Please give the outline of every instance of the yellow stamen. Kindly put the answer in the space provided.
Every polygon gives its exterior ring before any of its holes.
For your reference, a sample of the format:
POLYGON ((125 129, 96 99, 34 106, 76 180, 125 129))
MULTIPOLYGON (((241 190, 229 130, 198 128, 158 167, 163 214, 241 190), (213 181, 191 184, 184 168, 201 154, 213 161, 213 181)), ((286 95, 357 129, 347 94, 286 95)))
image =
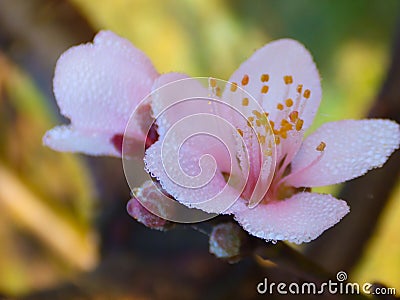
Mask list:
POLYGON ((264 150, 264 155, 267 156, 272 156, 272 151, 268 149, 269 150, 264 150))
POLYGON ((268 82, 269 80, 269 75, 267 74, 262 74, 261 77, 261 82, 268 82))
POLYGON ((286 119, 282 119, 281 122, 281 126, 284 126, 290 124, 286 119))
POLYGON ((284 131, 288 131, 293 129, 293 125, 289 123, 286 119, 283 119, 281 122, 281 130, 284 131))
POLYGON ((244 106, 248 106, 249 104, 249 100, 246 96, 246 98, 243 98, 242 101, 242 105, 244 106))
POLYGON ((247 85, 249 82, 249 77, 246 73, 243 77, 241 82, 243 86, 247 85))
POLYGON ((258 139, 260 144, 265 144, 266 140, 266 137, 265 136, 258 133, 258 139))
POLYGON ((256 110, 253 110, 252 112, 258 119, 262 117, 260 116, 262 116, 260 112, 256 110))
POLYGON ((285 103, 287 107, 291 107, 293 104, 293 100, 291 98, 287 98, 289 99, 286 99, 285 103))
POLYGON ((274 129, 275 123, 273 121, 269 121, 271 128, 274 129))
POLYGON ((221 97, 222 94, 221 89, 220 87, 216 87, 216 95, 217 97, 221 97))
POLYGON ((307 88, 304 92, 303 96, 305 97, 303 98, 309 99, 311 94, 311 91, 308 89, 307 88))
POLYGON ((217 85, 216 79, 214 78, 210 78, 210 83, 211 87, 215 88, 217 85))
POLYGON ((266 118, 265 114, 263 114, 260 119, 259 119, 262 125, 266 125, 267 123, 267 116, 266 118))
POLYGON ((301 94, 303 86, 304 85, 300 84, 296 87, 298 88, 296 89, 299 94, 301 94))
POLYGON ((316 148, 316 150, 321 152, 324 151, 325 147, 326 147, 326 143, 325 143, 321 141, 321 142, 316 148))
POLYGON ((261 82, 267 82, 269 79, 269 75, 267 74, 262 74, 261 77, 261 82))
POLYGON ((292 123, 295 123, 298 119, 299 114, 298 111, 293 111, 289 114, 289 118, 292 123))
POLYGON ((296 130, 299 131, 302 129, 304 122, 302 119, 298 119, 296 122, 296 130))
POLYGON ((231 85, 230 89, 233 93, 234 92, 237 90, 237 83, 235 82, 234 81, 231 85))
POLYGON ((293 82, 293 77, 291 75, 287 75, 283 77, 285 84, 292 84, 293 82))
POLYGON ((277 105, 277 109, 279 110, 283 110, 284 108, 283 104, 279 103, 277 105))
POLYGON ((269 86, 265 85, 264 85, 261 90, 261 93, 266 94, 268 92, 269 88, 269 86))
POLYGON ((237 132, 243 137, 243 131, 241 129, 237 128, 237 132))

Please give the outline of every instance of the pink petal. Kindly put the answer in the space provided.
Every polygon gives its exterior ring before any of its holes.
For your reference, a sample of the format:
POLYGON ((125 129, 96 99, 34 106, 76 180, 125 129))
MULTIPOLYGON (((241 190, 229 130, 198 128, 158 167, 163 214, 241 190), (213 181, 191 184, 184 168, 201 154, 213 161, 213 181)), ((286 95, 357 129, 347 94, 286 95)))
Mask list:
POLYGON ((310 54, 304 46, 294 40, 288 39, 282 39, 270 43, 258 50, 234 72, 229 81, 238 83, 242 87, 261 103, 265 111, 269 113, 269 119, 278 124, 285 115, 292 110, 298 110, 300 118, 304 120, 303 128, 306 129, 311 125, 320 103, 321 97, 321 90, 319 74, 310 54), (285 100, 289 98, 293 99, 294 105, 289 108, 285 106, 284 112, 277 109, 278 103, 285 104, 285 100), (284 77, 288 75, 292 76, 293 83, 285 84, 284 77), (310 92, 310 97, 307 99, 302 95, 307 88, 310 92), (242 80, 246 74, 249 80, 247 85, 242 85, 242 80), (264 73, 269 76, 268 81, 262 82, 261 78, 264 73), (296 91, 299 84, 303 85, 301 95, 296 91), (268 86, 268 92, 265 94, 261 92, 264 85, 268 86), (299 100, 300 107, 296 108, 296 101, 299 100))
MULTIPOLYGON (((224 115, 220 114, 220 108, 222 105, 222 101, 210 93, 209 89, 202 85, 202 83, 196 79, 190 78, 187 75, 178 73, 167 73, 159 77, 155 82, 153 87, 152 102, 153 116, 156 120, 158 127, 159 140, 163 140, 166 135, 171 129, 182 137, 182 142, 185 137, 196 134, 196 136, 187 141, 200 154, 209 154, 216 159, 219 169, 225 171, 230 171, 231 161, 236 164, 236 160, 230 160, 228 149, 233 149, 237 146, 234 138, 234 134, 238 135, 236 128, 229 123, 225 121, 224 115), (216 100, 210 102, 208 98, 216 100)), ((232 150, 230 153, 234 154, 236 152, 232 150)), ((232 166, 234 169, 238 166, 232 166)))
POLYGON ((304 242, 308 242, 318 237, 324 231, 337 223, 350 211, 345 201, 339 200, 329 195, 310 193, 298 193, 291 197, 291 198, 266 204, 261 204, 253 209, 239 209, 235 214, 235 218, 241 225, 244 229, 254 236, 268 240, 283 240, 299 244, 304 242))
POLYGON ((383 165, 394 150, 399 147, 400 139, 400 132, 398 124, 390 120, 373 119, 369 120, 349 120, 327 123, 323 125, 306 139, 292 162, 292 175, 287 180, 288 183, 296 187, 306 187, 321 186, 339 183, 361 176, 369 170, 383 165), (321 158, 311 166, 307 168, 321 153, 315 149, 323 141, 326 145, 321 158))
POLYGON ((211 218, 215 216, 214 214, 209 214, 195 209, 189 208, 179 203, 164 193, 158 184, 151 180, 147 180, 140 187, 133 190, 134 197, 128 202, 127 209, 129 214, 140 222, 149 227, 153 228, 162 226, 164 228, 155 228, 158 229, 168 229, 170 224, 169 221, 184 223, 190 223, 203 221, 211 218))
POLYGON ((225 213, 226 211, 240 195, 240 191, 237 191, 229 186, 221 173, 215 166, 215 161, 206 157, 187 144, 181 147, 172 140, 159 141, 152 145, 146 152, 145 160, 146 170, 159 181, 164 190, 181 203, 192 208, 197 208, 209 213, 225 213), (177 160, 176 154, 179 156, 177 160))
POLYGON ((203 112, 207 109, 207 101, 196 101, 186 102, 185 99, 196 97, 208 97, 208 90, 200 84, 202 83, 192 79, 187 75, 182 73, 167 73, 161 75, 155 81, 153 87, 152 104, 151 102, 154 117, 158 126, 158 133, 161 139, 164 136, 166 131, 175 123, 181 119, 189 115, 193 115, 194 113, 203 112))
MULTIPOLYGON (((142 99, 151 91, 151 87, 158 74, 145 54, 136 48, 127 40, 116 35, 109 31, 101 31, 96 35, 93 44, 86 44, 74 47, 65 52, 60 58, 57 63, 54 80, 54 91, 61 113, 71 120, 71 130, 76 131, 70 135, 88 135, 88 141, 94 136, 100 136, 109 137, 104 139, 103 143, 108 144, 114 134, 123 134, 125 127, 132 112, 142 99)), ((71 139, 69 147, 66 138, 59 140, 57 135, 50 135, 45 140, 46 144, 55 149, 66 151, 83 151, 88 154, 110 154, 110 151, 103 152, 91 147, 90 141, 87 145, 79 145, 71 139)), ((109 145, 104 145, 100 148, 108 149, 109 145)), ((85 143, 84 138, 80 142, 85 143)))
POLYGON ((79 152, 97 156, 98 155, 120 156, 120 153, 111 141, 109 135, 94 133, 96 132, 85 132, 81 130, 75 130, 69 126, 58 126, 46 132, 45 136, 43 138, 43 143, 55 150, 66 152, 79 152))
MULTIPOLYGON (((154 214, 149 211, 134 197, 128 202, 127 206, 127 210, 130 215, 138 221, 143 224, 147 227, 154 229, 161 230, 166 230, 169 222, 166 220, 154 214)), ((143 197, 140 201, 148 201, 148 199, 143 200, 143 197)), ((150 196, 149 199, 153 200, 150 196)))

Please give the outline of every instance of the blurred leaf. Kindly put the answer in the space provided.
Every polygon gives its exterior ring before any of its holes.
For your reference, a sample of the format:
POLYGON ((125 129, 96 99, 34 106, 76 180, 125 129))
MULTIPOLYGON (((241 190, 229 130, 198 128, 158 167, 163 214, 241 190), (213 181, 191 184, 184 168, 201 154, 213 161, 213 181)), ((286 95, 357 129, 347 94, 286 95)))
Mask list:
POLYGON ((42 97, 28 77, 18 70, 0 52, 0 198, 1 214, 4 218, 4 235, 0 234, 0 243, 5 246, 0 253, 0 289, 13 293, 21 292, 27 289, 52 283, 59 278, 68 274, 72 269, 88 269, 95 265, 97 254, 95 236, 92 228, 93 206, 93 189, 87 169, 79 158, 70 154, 62 154, 43 147, 41 141, 43 134, 55 124, 42 97), (34 275, 39 270, 35 267, 48 269, 39 276, 34 275), (27 236, 22 240, 18 236, 22 234, 27 236), (30 249, 29 253, 24 252, 26 247, 30 249), (41 263, 37 264, 38 259, 41 263))
POLYGON ((178 71, 187 73, 192 76, 214 76, 227 79, 237 66, 257 48, 269 41, 259 29, 248 29, 243 27, 234 16, 228 3, 222 0, 212 1, 195 0, 191 1, 169 1, 120 0, 116 1, 106 0, 94 1, 72 0, 70 1, 83 11, 96 29, 109 29, 127 38, 148 55, 160 72, 178 71))
POLYGON ((394 287, 400 291, 400 236, 399 232, 400 224, 400 184, 394 192, 384 212, 384 216, 381 220, 375 234, 369 242, 368 248, 359 265, 355 270, 352 278, 361 283, 370 282, 381 282, 390 287, 394 287))

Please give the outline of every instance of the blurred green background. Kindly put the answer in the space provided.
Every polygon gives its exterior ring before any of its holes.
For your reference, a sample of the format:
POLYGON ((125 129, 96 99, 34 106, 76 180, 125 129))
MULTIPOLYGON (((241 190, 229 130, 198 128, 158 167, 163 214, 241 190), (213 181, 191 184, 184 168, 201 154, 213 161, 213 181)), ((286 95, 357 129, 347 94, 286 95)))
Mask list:
MULTIPOLYGON (((297 39, 311 51, 322 77, 323 99, 316 122, 311 130, 328 121, 362 117, 366 115, 384 80, 390 61, 391 47, 400 10, 400 2, 396 0, 348 0, 330 1, 303 0, 237 1, 219 0, 213 1, 195 0, 179 1, 111 0, 71 0, 67 5, 96 32, 101 29, 109 29, 127 38, 151 58, 159 72, 179 71, 194 76, 211 76, 227 80, 232 72, 257 49, 272 40, 285 37, 297 39)), ((94 171, 89 162, 80 156, 53 152, 41 145, 41 138, 46 130, 61 122, 54 101, 47 88, 51 83, 46 77, 36 79, 29 62, 14 61, 12 54, 19 49, 17 41, 5 51, 0 50, 0 246, 0 293, 19 294, 50 287, 63 280, 73 278, 80 271, 93 269, 99 260, 98 229, 94 222, 95 214, 99 213, 98 202, 104 200, 101 190, 92 180, 94 171)), ((379 281, 400 290, 400 185, 394 193, 359 265, 350 278, 360 282, 379 281)), ((41 24, 49 19, 57 23, 64 10, 51 10, 63 1, 35 1, 34 21, 41 24)), ((27 5, 22 1, 0 0, 0 5, 27 5)), ((4 21, 2 25, 18 27, 20 21, 16 17, 14 22, 4 21)), ((69 47, 60 46, 53 54, 58 56, 69 47)), ((51 29, 35 32, 39 36, 48 34, 51 29)), ((45 46, 42 42, 38 47, 51 48, 51 38, 45 46)), ((126 199, 120 199, 121 208, 130 197, 126 193, 126 199)), ((71 27, 71 31, 80 31, 79 27, 71 27)), ((54 66, 54 61, 50 61, 50 71, 54 66)), ((318 191, 336 191, 330 188, 318 191)), ((79 42, 89 42, 90 38, 79 42)), ((0 38, 2 46, 6 43, 0 38)))

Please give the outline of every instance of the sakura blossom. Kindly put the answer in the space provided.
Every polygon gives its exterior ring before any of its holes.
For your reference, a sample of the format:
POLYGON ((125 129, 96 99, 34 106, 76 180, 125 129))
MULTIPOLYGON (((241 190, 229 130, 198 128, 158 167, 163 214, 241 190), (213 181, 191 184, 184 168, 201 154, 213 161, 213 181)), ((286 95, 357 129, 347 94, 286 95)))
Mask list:
MULTIPOLYGON (((349 120, 326 123, 306 138, 304 133, 312 123, 321 99, 321 90, 319 74, 310 54, 300 43, 289 39, 283 39, 271 43, 256 51, 231 77, 221 96, 222 100, 233 105, 235 101, 242 106, 241 113, 246 116, 247 122, 241 122, 228 114, 220 107, 213 108, 224 118, 230 121, 243 139, 230 154, 237 158, 238 164, 227 171, 226 166, 233 162, 210 141, 199 140, 186 143, 181 147, 181 139, 166 140, 164 132, 173 131, 173 135, 178 136, 186 130, 188 126, 176 126, 180 117, 198 113, 201 109, 193 112, 193 106, 170 108, 167 114, 157 121, 160 137, 145 153, 146 170, 160 182, 163 189, 184 205, 201 209, 209 213, 232 214, 242 227, 251 234, 266 240, 284 240, 295 243, 309 242, 341 220, 350 211, 346 202, 327 194, 312 193, 311 188, 339 183, 361 176, 369 170, 383 165, 392 152, 399 147, 400 137, 399 125, 389 120, 349 120), (189 182, 200 173, 207 173, 206 164, 200 164, 203 154, 212 154, 216 164, 216 171, 213 178, 207 183, 194 189, 189 182), (262 197, 253 203, 252 199, 259 178, 268 183, 262 197), (239 87, 250 94, 262 108, 257 110, 244 95, 234 96, 240 92, 239 87), (224 196, 215 201, 216 192, 226 188, 227 182, 229 187, 224 196), (242 189, 228 182, 232 178, 240 179, 242 189), (244 145, 246 147, 249 166, 242 162, 244 145), (181 171, 171 166, 173 157, 180 162, 181 171), (230 202, 226 198, 238 196, 229 208, 222 210, 230 202), (264 158, 265 165, 260 162, 260 157, 264 158), (254 146, 257 139, 260 148, 254 146), (264 133, 260 134, 260 128, 264 128, 264 133), (173 155, 179 152, 179 158, 173 155), (226 172, 230 172, 228 181, 226 172)), ((156 88, 183 76, 167 74, 157 79, 156 88)), ((223 129, 222 140, 229 145, 234 139, 231 131, 223 129)), ((190 124, 212 124, 206 118, 196 117, 190 124)), ((159 96, 153 106, 153 112, 158 113, 158 108, 165 97, 159 96)), ((210 166, 208 170, 215 171, 215 166, 210 166)))
POLYGON ((209 215, 231 214, 248 233, 266 240, 283 240, 296 243, 310 242, 341 220, 350 211, 346 202, 327 194, 312 193, 312 187, 336 184, 361 176, 371 169, 382 166, 393 152, 400 146, 400 126, 393 121, 380 119, 348 120, 326 123, 309 136, 304 135, 316 116, 322 95, 319 75, 311 55, 299 42, 289 39, 273 41, 257 51, 235 71, 227 82, 214 78, 196 79, 180 73, 158 74, 148 58, 128 41, 104 30, 96 36, 93 43, 74 47, 62 55, 57 64, 54 80, 54 91, 61 113, 71 120, 71 124, 59 126, 47 132, 44 138, 44 144, 58 151, 80 152, 91 155, 129 156, 140 147, 145 168, 151 178, 135 191, 135 196, 128 204, 128 210, 135 217, 144 215, 138 201, 148 209, 145 203, 161 208, 154 213, 166 219, 170 219, 166 212, 165 198, 190 210, 197 209, 209 215))

